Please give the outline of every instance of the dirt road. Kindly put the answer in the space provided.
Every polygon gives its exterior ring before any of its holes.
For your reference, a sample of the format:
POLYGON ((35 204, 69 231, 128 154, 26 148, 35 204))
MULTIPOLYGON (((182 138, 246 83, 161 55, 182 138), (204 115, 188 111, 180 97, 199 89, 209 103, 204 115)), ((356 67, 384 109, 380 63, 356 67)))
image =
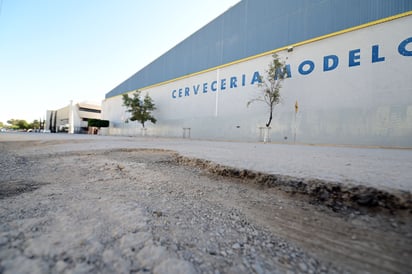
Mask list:
POLYGON ((367 273, 412 273, 412 216, 410 210, 361 207, 357 208, 332 206, 295 191, 265 186, 246 178, 238 179, 211 173, 202 165, 191 164, 189 158, 184 161, 173 152, 164 150, 120 149, 61 152, 54 151, 55 141, 30 141, 24 142, 0 142, 0 273, 367 273), (34 147, 39 148, 35 154, 25 152, 34 147))

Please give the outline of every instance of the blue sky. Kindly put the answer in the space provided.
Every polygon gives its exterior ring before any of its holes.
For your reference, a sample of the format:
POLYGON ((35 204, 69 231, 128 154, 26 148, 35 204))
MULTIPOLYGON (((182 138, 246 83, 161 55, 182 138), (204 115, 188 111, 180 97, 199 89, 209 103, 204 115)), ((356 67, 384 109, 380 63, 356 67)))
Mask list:
POLYGON ((47 109, 58 109, 69 104, 71 99, 75 102, 86 101, 101 102, 107 92, 221 14, 229 8, 239 2, 239 0, 155 0, 148 1, 139 0, 0 0, 0 122, 4 123, 10 119, 24 119, 31 123, 34 119, 44 119, 47 109))

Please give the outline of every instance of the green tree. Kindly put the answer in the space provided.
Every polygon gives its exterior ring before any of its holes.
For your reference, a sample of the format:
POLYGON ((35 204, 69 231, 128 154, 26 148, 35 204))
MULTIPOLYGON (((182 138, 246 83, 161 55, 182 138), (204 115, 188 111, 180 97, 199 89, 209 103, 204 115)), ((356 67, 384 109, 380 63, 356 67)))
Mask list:
POLYGON ((132 121, 136 121, 140 122, 143 128, 145 128, 145 122, 149 121, 155 124, 157 120, 154 116, 152 116, 151 112, 156 109, 155 105, 153 101, 150 96, 146 92, 146 94, 143 100, 141 100, 141 93, 138 89, 133 93, 133 97, 129 97, 128 94, 123 94, 123 104, 127 109, 128 112, 131 113, 131 117, 129 119, 132 121))
POLYGON ((269 128, 273 118, 273 111, 275 106, 280 103, 281 98, 280 91, 283 82, 288 76, 287 68, 286 67, 285 62, 281 61, 278 55, 275 53, 272 55, 273 59, 270 63, 268 69, 266 72, 266 78, 261 76, 258 85, 261 89, 261 93, 255 98, 247 102, 247 106, 254 102, 258 101, 266 103, 269 109, 269 117, 265 127, 269 128))
POLYGON ((22 129, 29 129, 30 127, 29 123, 27 121, 23 120, 19 120, 18 125, 19 128, 22 129))
POLYGON ((4 128, 4 126, 3 122, 0 122, 0 128, 4 128))
POLYGON ((29 126, 29 128, 35 129, 39 129, 40 128, 40 124, 39 119, 38 121, 37 119, 33 121, 29 126))
POLYGON ((11 125, 11 128, 16 129, 20 129, 22 130, 31 128, 28 122, 24 120, 15 119, 11 119, 6 122, 11 125))
POLYGON ((17 128, 17 126, 18 120, 16 119, 9 119, 11 120, 7 120, 7 124, 11 125, 12 129, 13 127, 17 128))

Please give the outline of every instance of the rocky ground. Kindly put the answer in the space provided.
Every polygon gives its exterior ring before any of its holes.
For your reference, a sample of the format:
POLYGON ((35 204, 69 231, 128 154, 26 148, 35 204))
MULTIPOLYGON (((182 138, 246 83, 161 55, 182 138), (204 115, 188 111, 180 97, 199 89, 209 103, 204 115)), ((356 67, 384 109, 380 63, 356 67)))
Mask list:
POLYGON ((171 151, 143 149, 119 149, 61 152, 53 151, 54 142, 0 142, 0 273, 412 273, 412 213, 408 194, 397 195, 377 193, 385 202, 381 203, 368 194, 354 188, 345 190, 321 186, 328 183, 317 181, 317 188, 306 187, 310 183, 283 178, 290 183, 272 183, 279 179, 219 167, 210 162, 182 157, 171 151), (29 147, 32 152, 34 147, 39 148, 37 153, 26 153, 29 147))

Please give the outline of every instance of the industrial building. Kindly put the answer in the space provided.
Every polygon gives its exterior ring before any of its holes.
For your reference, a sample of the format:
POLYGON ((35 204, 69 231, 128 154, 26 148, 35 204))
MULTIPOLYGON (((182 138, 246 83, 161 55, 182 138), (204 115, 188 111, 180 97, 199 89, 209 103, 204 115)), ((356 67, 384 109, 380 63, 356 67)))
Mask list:
POLYGON ((412 147, 412 26, 412 0, 389 1, 385 0, 299 0, 291 1, 269 0, 243 0, 107 93, 102 104, 102 118, 111 121, 107 133, 113 135, 137 135, 141 133, 138 123, 132 122, 126 123, 128 113, 122 105, 122 93, 132 93, 138 89, 152 97, 158 109, 153 113, 158 122, 147 126, 146 135, 170 137, 187 137, 203 139, 250 141, 261 141, 268 115, 268 107, 263 103, 246 104, 262 92, 258 85, 260 76, 264 76, 275 52, 287 65, 289 74, 281 90, 281 103, 275 107, 269 137, 272 142, 293 143, 403 147, 412 147))
POLYGON ((45 130, 55 133, 59 132, 76 133, 88 133, 88 123, 89 119, 101 119, 101 106, 94 103, 86 102, 82 102, 73 104, 72 101, 70 104, 64 107, 57 110, 47 110, 45 124, 45 130))

